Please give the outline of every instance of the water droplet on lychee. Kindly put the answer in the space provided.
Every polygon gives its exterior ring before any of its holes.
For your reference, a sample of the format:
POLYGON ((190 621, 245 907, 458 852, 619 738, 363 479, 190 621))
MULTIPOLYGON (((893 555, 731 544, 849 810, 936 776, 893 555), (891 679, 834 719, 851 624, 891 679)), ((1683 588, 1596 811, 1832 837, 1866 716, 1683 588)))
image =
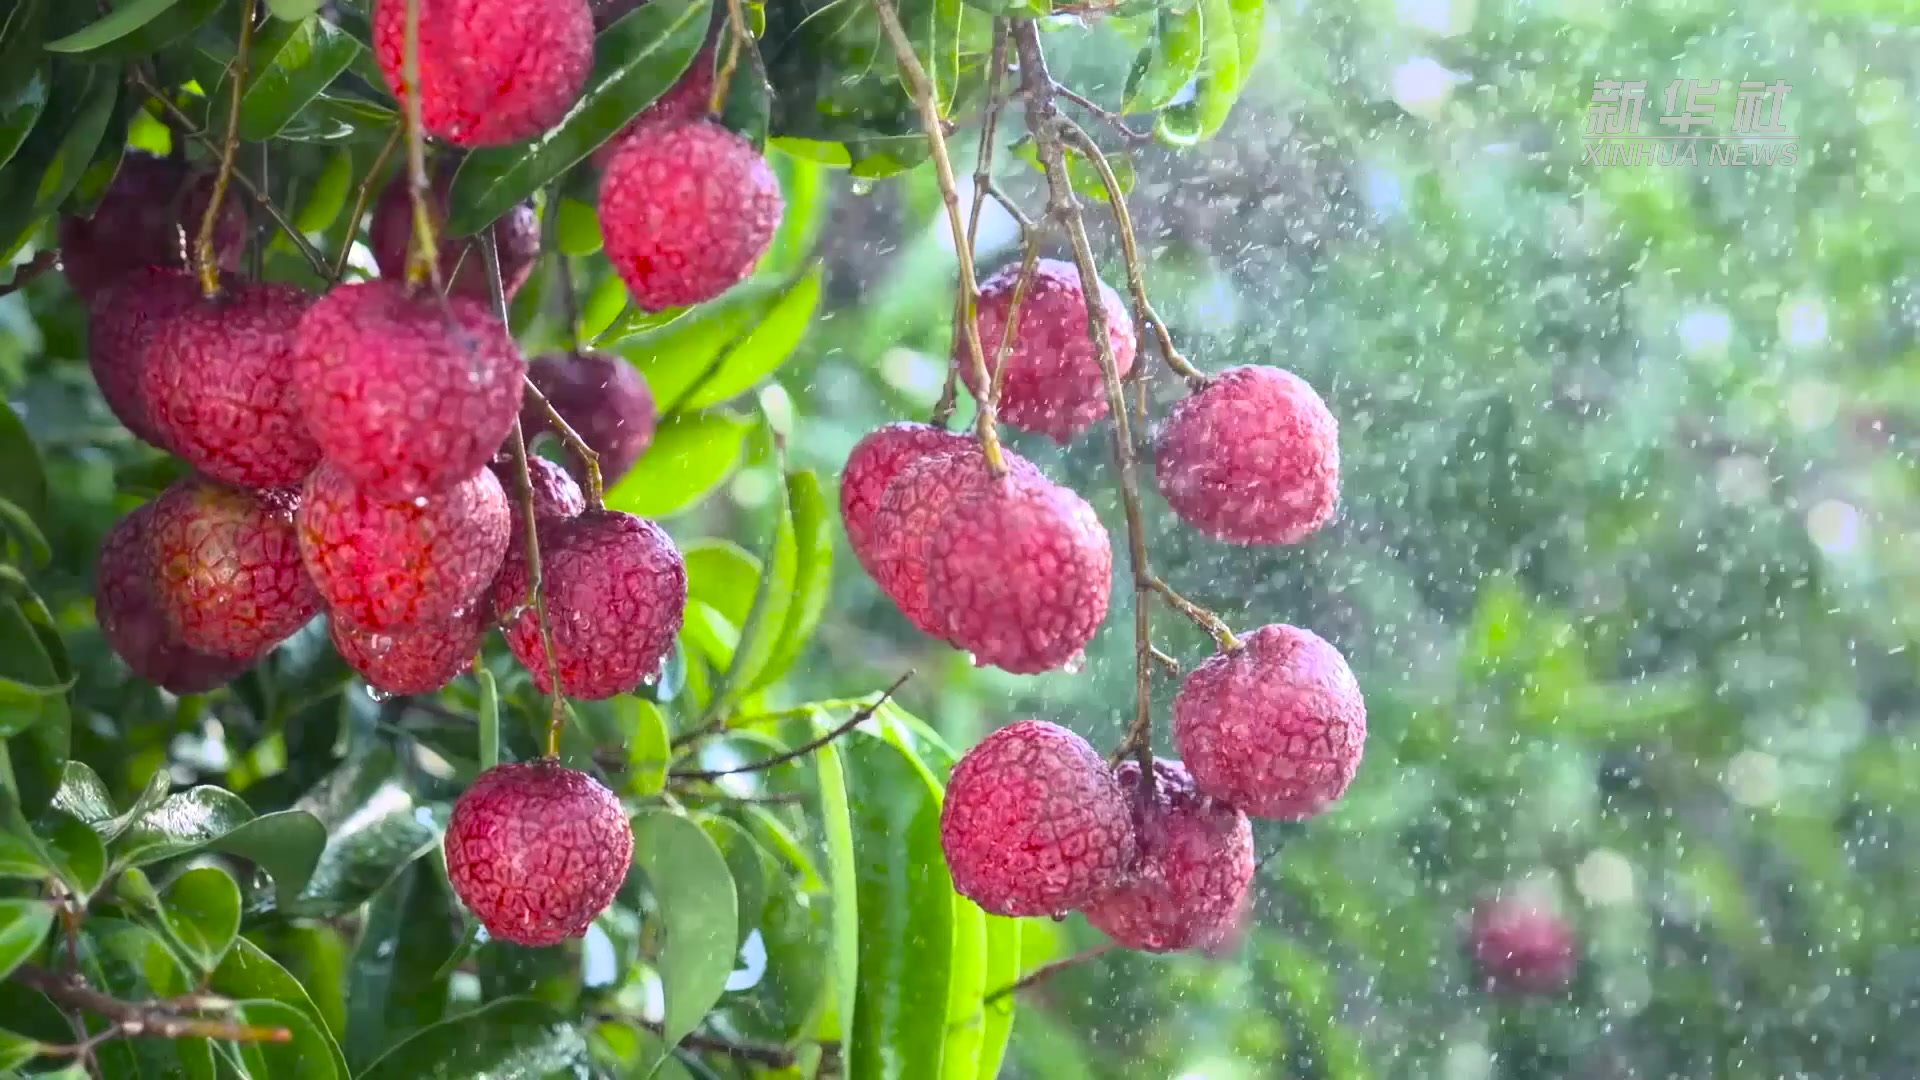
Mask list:
POLYGON ((1060 670, 1068 674, 1078 674, 1086 668, 1087 659, 1084 650, 1077 652, 1062 665, 1060 670))
POLYGON ((376 703, 384 703, 392 699, 394 695, 368 684, 366 687, 367 694, 370 700, 376 703))

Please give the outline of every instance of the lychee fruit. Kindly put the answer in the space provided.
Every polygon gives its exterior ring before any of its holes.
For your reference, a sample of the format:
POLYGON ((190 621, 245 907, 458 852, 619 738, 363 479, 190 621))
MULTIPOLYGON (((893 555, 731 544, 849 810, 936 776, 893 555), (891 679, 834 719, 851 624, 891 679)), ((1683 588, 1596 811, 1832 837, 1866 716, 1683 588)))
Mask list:
POLYGON ((607 255, 638 306, 651 312, 713 299, 749 276, 769 247, 784 210, 783 195, 773 170, 749 141, 712 121, 677 125, 649 125, 627 138, 604 170, 599 195, 599 213, 607 255))
POLYGON ((136 675, 177 695, 202 693, 224 685, 243 672, 250 661, 210 655, 187 646, 169 624, 153 595, 153 572, 149 543, 154 508, 152 503, 141 506, 115 524, 105 536, 96 566, 95 587, 96 618, 105 641, 136 675))
POLYGON ((954 498, 940 526, 933 530, 926 543, 927 605, 945 640, 971 654, 977 664, 997 666, 1011 673, 1031 674, 1075 665, 1108 613, 1112 577, 1112 552, 1107 532, 1090 505, 1076 493, 1035 472, 1010 474, 975 485, 954 498))
POLYGON ((1366 736, 1366 708, 1354 676, 1338 650, 1310 630, 1273 623, 1244 636, 1238 649, 1213 655, 1187 675, 1174 701, 1174 736, 1181 755, 1200 790, 1257 817, 1299 820, 1319 814, 1345 794, 1360 765, 1366 736))
POLYGON ((1241 811, 1198 792, 1182 763, 1156 758, 1154 788, 1150 801, 1140 789, 1138 763, 1126 761, 1117 768, 1118 781, 1132 803, 1141 855, 1128 882, 1084 908, 1089 921, 1121 946, 1155 952, 1215 948, 1235 932, 1245 911, 1255 865, 1250 822, 1241 811))
POLYGON ((468 611, 443 622, 424 624, 410 629, 370 632, 337 618, 328 620, 331 638, 342 659, 376 691, 394 695, 427 694, 441 689, 471 667, 489 625, 483 605, 473 605, 468 611))
POLYGON ((298 496, 291 490, 245 491, 196 476, 176 482, 154 501, 148 543, 155 600, 184 645, 208 654, 239 660, 256 658, 295 632, 319 612, 320 598, 301 563, 293 522, 298 496))
MULTIPOLYGON (((610 487, 630 471, 650 445, 657 426, 657 408, 645 378, 633 364, 619 356, 590 352, 577 354, 543 356, 530 363, 529 377, 558 413, 597 456, 603 483, 610 487)), ((522 425, 528 439, 551 429, 546 412, 530 400, 522 407, 522 425)))
MULTIPOLYGON (((539 530, 543 597, 563 694, 577 698, 600 699, 630 692, 657 673, 683 623, 688 581, 682 557, 667 534, 654 523, 618 511, 590 510, 570 519, 546 523, 539 530)), ((504 628, 509 646, 542 693, 552 692, 553 684, 535 606, 527 604, 528 570, 523 553, 516 552, 494 584, 495 610, 515 613, 504 628)))
POLYGON ((482 773, 455 803, 443 841, 447 872, 453 891, 495 938, 527 946, 549 946, 584 934, 596 916, 609 906, 631 867, 634 834, 617 796, 591 776, 547 760, 499 765, 482 773))
POLYGON ((1221 371, 1205 388, 1175 405, 1156 443, 1158 486, 1175 512, 1185 523, 1215 538, 1242 545, 1298 543, 1327 523, 1335 513, 1339 486, 1338 425, 1318 394, 1300 377, 1277 367, 1250 365, 1221 371))
MULTIPOLYGON (((1041 258, 1021 304, 1007 354, 997 415, 1009 425, 1065 443, 1109 412, 1104 377, 1089 327, 1085 296, 1075 263, 1041 258)), ((982 351, 990 375, 997 371, 996 359, 1021 269, 1017 263, 1000 270, 981 283, 977 323, 982 351)), ((1137 349, 1135 328, 1123 300, 1102 281, 1099 290, 1117 371, 1124 376, 1133 366, 1137 349)), ((955 334, 955 359, 964 380, 977 399, 986 391, 976 374, 964 329, 955 334)))
MULTIPOLYGON (((183 162, 137 152, 127 155, 91 218, 63 217, 59 227, 61 267, 70 285, 82 298, 90 298, 125 275, 152 268, 185 269, 212 195, 213 177, 204 173, 196 177, 183 162)), ((215 233, 216 260, 224 270, 238 269, 246 235, 245 209, 230 195, 223 205, 215 233)))
POLYGON ((462 296, 439 299, 411 293, 401 282, 379 280, 338 287, 312 305, 298 325, 293 377, 307 425, 325 457, 371 498, 396 501, 432 495, 465 481, 484 466, 508 434, 519 409, 527 364, 489 306, 462 296))
POLYGON ((708 46, 695 56, 685 73, 657 99, 646 107, 619 132, 595 151, 591 161, 595 168, 604 169, 626 140, 642 129, 655 124, 675 125, 709 119, 715 73, 715 54, 712 46, 708 46))
MULTIPOLYGON (((419 0, 418 53, 422 122, 427 132, 464 147, 505 145, 526 140, 559 122, 580 96, 593 61, 593 14, 587 0, 419 0)), ((404 104, 409 93, 406 77, 406 0, 376 0, 372 21, 374 53, 389 86, 404 104)))
MULTIPOLYGON (((528 475, 531 482, 533 512, 537 522, 575 517, 585 509, 584 495, 578 485, 562 466, 550 460, 536 456, 528 456, 528 475)), ((518 499, 518 470, 511 458, 503 456, 495 459, 489 467, 507 493, 515 529, 513 537, 517 543, 524 526, 518 499)))
POLYGON ((290 373, 295 328, 311 300, 301 289, 285 285, 234 285, 219 297, 191 304, 153 325, 142 375, 143 397, 164 444, 210 478, 245 488, 296 486, 319 461, 320 453, 299 410, 290 373))
POLYGON ((1128 803, 1108 764, 1081 736, 1056 724, 1029 719, 996 730, 962 757, 952 772, 941 814, 941 844, 956 890, 992 914, 1011 916, 1058 916, 1080 908, 1118 886, 1137 858, 1137 843, 1128 803))
MULTIPOLYGON (((955 451, 917 457, 906 455, 896 476, 885 487, 866 530, 868 568, 875 581, 917 629, 946 641, 945 621, 928 604, 927 553, 931 536, 947 527, 954 502, 991 479, 983 452, 967 439, 955 451)), ((1036 466, 1003 447, 1008 475, 1040 477, 1036 466)))
POLYGON ((1469 936, 1472 959, 1485 986, 1490 990, 1519 995, 1551 995, 1565 990, 1572 982, 1578 963, 1578 943, 1572 927, 1560 914, 1535 899, 1516 896, 1500 896, 1481 901, 1472 914, 1469 936))
POLYGON ((357 486, 330 460, 309 475, 297 519, 299 547, 305 564, 332 614, 365 631, 388 632, 442 623, 484 602, 484 592, 503 562, 509 544, 510 514, 504 490, 492 472, 479 468, 464 481, 438 494, 397 502, 380 501, 357 486))
MULTIPOLYGON (((454 170, 438 165, 434 171, 429 204, 439 242, 438 264, 449 291, 491 305, 492 287, 477 237, 457 238, 446 235, 443 222, 454 170)), ((374 209, 368 231, 373 256, 382 278, 404 280, 414 227, 412 199, 404 170, 385 188, 374 209)), ((540 227, 532 201, 518 203, 490 227, 497 252, 504 294, 511 299, 525 283, 537 264, 541 249, 540 227)))
POLYGON ((921 422, 896 422, 882 426, 861 439, 850 454, 841 475, 840 510, 852 550, 863 567, 875 574, 877 550, 889 539, 874 533, 874 521, 887 486, 910 465, 930 457, 965 449, 973 444, 969 437, 921 422))
POLYGON ((165 440, 154 420, 145 395, 144 374, 156 329, 168 318, 201 302, 201 288, 196 278, 185 271, 148 267, 124 274, 98 290, 89 305, 89 366, 109 410, 136 436, 154 446, 165 448, 165 440))

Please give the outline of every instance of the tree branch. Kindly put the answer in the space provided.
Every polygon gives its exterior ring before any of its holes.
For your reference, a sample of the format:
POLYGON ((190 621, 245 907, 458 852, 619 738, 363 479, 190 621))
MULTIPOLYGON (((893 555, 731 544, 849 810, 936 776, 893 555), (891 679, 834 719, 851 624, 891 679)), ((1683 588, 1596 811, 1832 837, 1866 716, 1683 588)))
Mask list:
POLYGON ((1157 575, 1149 578, 1148 585, 1170 605, 1209 634, 1220 651, 1228 652, 1240 649, 1241 643, 1221 617, 1181 595, 1157 575))
POLYGON ((220 150, 220 161, 209 203, 200 222, 196 248, 196 259, 203 293, 209 299, 220 293, 220 274, 215 248, 215 239, 220 216, 235 169, 238 147, 242 103, 256 18, 256 0, 242 0, 237 50, 230 66, 232 82, 227 128, 220 150))
POLYGON ((336 284, 342 280, 346 271, 359 223, 371 200, 373 187, 383 173, 388 162, 407 129, 403 125, 396 127, 393 134, 384 145, 357 189, 352 209, 347 219, 348 227, 347 233, 333 264, 329 279, 336 284))
POLYGON ((289 1029, 259 1026, 180 1015, 188 1000, 136 1003, 123 1001, 89 987, 77 978, 59 975, 30 963, 15 969, 10 978, 45 995, 57 1005, 96 1014, 110 1021, 110 1028, 73 1047, 48 1048, 52 1052, 83 1053, 95 1043, 114 1037, 205 1038, 235 1041, 287 1043, 293 1039, 289 1029))
POLYGON ((902 675, 873 702, 863 706, 846 721, 828 732, 794 749, 772 757, 744 765, 718 770, 674 770, 669 773, 670 779, 710 781, 729 776, 768 770, 806 756, 834 741, 868 719, 897 692, 914 673, 910 670, 902 675))
POLYGON ((1083 109, 1106 124, 1131 144, 1143 144, 1152 140, 1151 133, 1138 131, 1128 126, 1118 114, 1097 104, 1085 96, 1062 84, 1055 84, 1053 89, 1055 93, 1083 109))

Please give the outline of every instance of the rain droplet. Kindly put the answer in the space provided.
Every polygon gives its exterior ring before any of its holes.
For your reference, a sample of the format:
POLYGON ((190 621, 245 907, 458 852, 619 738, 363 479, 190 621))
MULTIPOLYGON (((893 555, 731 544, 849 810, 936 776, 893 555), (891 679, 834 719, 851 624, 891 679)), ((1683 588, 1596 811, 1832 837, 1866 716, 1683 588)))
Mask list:
POLYGON ((1086 668, 1087 659, 1084 650, 1077 652, 1062 665, 1060 670, 1068 674, 1078 674, 1086 668))
POLYGON ((395 695, 368 684, 366 690, 368 696, 374 703, 383 703, 389 701, 395 695))

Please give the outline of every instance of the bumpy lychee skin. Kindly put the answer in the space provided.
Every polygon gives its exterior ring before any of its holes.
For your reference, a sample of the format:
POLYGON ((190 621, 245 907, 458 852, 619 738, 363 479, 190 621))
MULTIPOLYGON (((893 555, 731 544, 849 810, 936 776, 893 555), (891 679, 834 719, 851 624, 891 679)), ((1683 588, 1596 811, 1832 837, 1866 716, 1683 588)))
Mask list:
POLYGON ((154 326, 142 375, 143 396, 163 443, 207 476, 249 489, 296 486, 319 461, 320 453, 300 413, 290 374, 295 327, 310 303, 310 296, 295 287, 280 285, 234 285, 220 297, 187 306, 154 326))
POLYGON ((1174 702, 1174 734, 1180 753, 1200 790, 1256 816, 1298 821, 1322 813, 1346 792, 1361 763, 1366 734, 1366 708, 1354 676, 1338 650, 1310 630, 1272 623, 1244 637, 1239 649, 1214 655, 1188 674, 1174 702))
POLYGON ((840 510, 850 545, 860 563, 871 574, 875 573, 878 550, 888 538, 874 535, 874 522, 887 487, 910 465, 932 456, 964 450, 973 444, 967 436, 918 422, 893 422, 866 435, 852 450, 841 475, 840 510))
POLYGON ((177 695, 207 692, 229 682, 246 668, 248 661, 214 656, 190 648, 180 640, 154 599, 149 542, 154 504, 146 504, 122 519, 105 536, 96 566, 95 597, 97 622, 108 644, 136 675, 177 695))
POLYGON ((951 774, 941 815, 941 844, 956 890, 990 913, 1009 916, 1057 916, 1082 907, 1120 885, 1139 854, 1129 805, 1109 766, 1081 736, 1055 724, 1028 719, 997 730, 963 756, 951 774))
POLYGON ((306 425, 325 456, 371 497, 396 501, 431 495, 463 482, 484 466, 509 432, 520 405, 526 362, 488 306, 466 297, 449 297, 444 305, 428 296, 410 294, 403 283, 381 280, 338 287, 310 307, 298 326, 293 372, 306 425))
POLYGON ((1013 474, 986 482, 955 498, 944 523, 932 531, 926 546, 927 604, 948 642, 972 654, 977 664, 996 666, 1013 673, 1031 674, 1074 665, 1108 614, 1113 556, 1107 532, 1090 506, 1077 494, 1035 473, 1013 474))
MULTIPOLYGON (((946 621, 937 615, 928 600, 927 554, 931 537, 947 527, 953 503, 991 480, 983 453, 968 440, 956 450, 909 459, 884 489, 867 529, 867 567, 874 580, 918 630, 947 641, 946 621)), ((1037 468, 1020 456, 1002 448, 1009 475, 1040 477, 1037 468)))
POLYGON ((144 375, 156 329, 174 315, 202 302, 199 282, 188 272, 147 267, 124 275, 98 290, 89 305, 89 367, 110 411, 136 436, 154 446, 165 448, 165 440, 153 418, 145 396, 144 375))
POLYGON ((1578 965, 1578 941, 1568 921, 1547 906, 1523 897, 1494 897, 1480 903, 1473 912, 1469 934, 1470 953, 1483 984, 1488 990, 1517 995, 1548 995, 1560 993, 1571 984, 1578 965))
POLYGON ((367 631, 337 618, 328 620, 331 639, 342 659, 365 679, 369 686, 388 695, 429 694, 446 686, 470 667, 489 626, 483 606, 475 605, 470 611, 448 620, 399 631, 367 631))
POLYGON ((443 841, 448 877, 455 893, 494 937, 534 948, 582 936, 597 915, 610 904, 630 868, 634 840, 628 819, 615 795, 591 776, 548 761, 502 764, 481 774, 455 804, 443 841))
MULTIPOLYGON (((634 365, 621 357, 602 353, 544 356, 531 362, 528 375, 561 416, 598 456, 602 482, 610 487, 630 471, 651 443, 657 426, 657 408, 645 378, 634 365)), ((536 404, 529 402, 522 408, 521 421, 528 438, 550 430, 548 418, 536 404)), ((574 467, 584 475, 583 466, 576 462, 574 467)))
MULTIPOLYGON (((1014 427, 1065 443, 1109 412, 1104 379, 1088 324, 1084 294, 1075 264, 1058 260, 1041 259, 1022 302, 1006 358, 1007 368, 998 405, 998 417, 1014 427)), ((995 361, 1020 273, 1019 263, 1000 270, 981 283, 977 322, 983 354, 990 373, 997 370, 995 361)), ((1113 289, 1101 281, 1099 289, 1117 369, 1123 375, 1132 368, 1137 349, 1135 329, 1124 303, 1113 289)), ((965 381, 977 398, 982 393, 964 331, 955 332, 955 357, 965 381)))
POLYGON ((148 544, 155 599, 183 644, 209 654, 239 660, 255 658, 294 633, 320 611, 320 598, 302 564, 292 522, 299 497, 292 490, 244 491, 195 476, 176 482, 154 502, 148 544))
MULTIPOLYGON (((450 292, 490 304, 491 289, 482 251, 475 239, 448 237, 443 226, 453 170, 439 166, 435 171, 430 208, 435 215, 436 235, 440 236, 438 263, 442 274, 450 277, 450 292)), ((376 204, 369 227, 369 238, 375 262, 383 279, 404 279, 413 226, 413 208, 405 172, 389 183, 376 204)), ((525 283, 537 264, 541 249, 540 227, 531 200, 516 205, 491 226, 505 294, 511 299, 525 283)))
POLYGON ((1221 372, 1206 388, 1175 405, 1156 443, 1158 486, 1176 513, 1189 525, 1218 539, 1242 545, 1298 543, 1325 525, 1335 513, 1339 487, 1338 424, 1317 393, 1301 378, 1274 366, 1241 366, 1221 372))
MULTIPOLYGON (((60 253, 63 272, 74 292, 88 299, 123 276, 150 268, 186 269, 188 249, 194 244, 212 193, 213 178, 205 173, 195 177, 184 163, 137 152, 126 157, 91 219, 67 217, 60 222, 60 253)), ((215 232, 216 257, 223 269, 237 270, 245 239, 245 211, 236 198, 225 201, 215 232)))
POLYGON ((656 311, 711 300, 746 278, 769 247, 785 207, 777 176, 750 142, 714 122, 697 123, 647 126, 626 139, 605 169, 599 194, 599 213, 607 255, 641 309, 656 311))
POLYGON ((1117 771, 1119 784, 1132 802, 1141 854, 1131 880, 1084 909, 1090 922, 1122 946, 1155 952, 1216 948, 1235 932, 1245 911, 1255 865, 1250 822, 1242 812, 1196 791, 1185 768, 1177 761, 1155 759, 1155 791, 1151 802, 1141 799, 1138 763, 1125 761, 1117 771))
POLYGON ((715 72, 715 54, 712 46, 708 46, 695 56, 686 71, 677 82, 644 109, 618 133, 594 152, 591 159, 594 167, 604 170, 627 139, 643 129, 656 124, 677 125, 709 119, 715 72))
MULTIPOLYGON (((531 482, 533 511, 536 521, 571 518, 585 510, 584 496, 579 486, 562 466, 545 458, 531 455, 528 459, 529 478, 531 482)), ((489 467, 507 493, 515 527, 514 538, 517 542, 522 524, 519 502, 515 496, 518 490, 517 468, 509 456, 495 458, 489 467)))
MULTIPOLYGON (((561 685, 567 696, 598 700, 632 691, 658 671, 683 622, 688 583, 683 559, 667 534, 652 522, 618 511, 595 510, 540 527, 544 599, 561 685)), ((507 643, 543 693, 552 691, 552 681, 534 607, 525 603, 528 581, 526 561, 516 554, 495 581, 494 601, 497 612, 517 612, 505 627, 507 643)))
MULTIPOLYGON (((524 141, 556 124, 577 101, 592 64, 593 16, 588 0, 421 0, 419 7, 419 67, 422 121, 428 132, 465 147, 501 145, 524 141)), ((403 103, 410 92, 405 76, 406 0, 376 0, 373 13, 373 42, 376 58, 390 88, 403 103)))
POLYGON ((306 566, 332 614, 366 631, 388 632, 441 623, 484 602, 484 592, 504 560, 509 541, 510 515, 504 490, 492 472, 480 468, 460 484, 436 495, 402 502, 383 502, 361 490, 332 462, 324 462, 307 479, 297 521, 299 547, 306 566))

